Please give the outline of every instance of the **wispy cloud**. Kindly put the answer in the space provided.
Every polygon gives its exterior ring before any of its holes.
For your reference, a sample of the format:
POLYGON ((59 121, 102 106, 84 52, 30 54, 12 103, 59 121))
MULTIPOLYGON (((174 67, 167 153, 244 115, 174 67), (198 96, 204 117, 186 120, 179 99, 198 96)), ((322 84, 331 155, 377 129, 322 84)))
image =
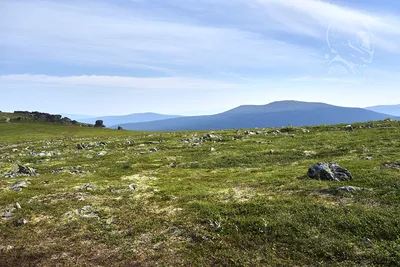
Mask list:
POLYGON ((285 1, 277 0, 251 0, 246 1, 256 12, 265 14, 264 18, 270 22, 270 28, 274 27, 280 30, 302 35, 318 38, 325 38, 325 34, 329 26, 332 24, 337 28, 344 32, 355 33, 360 30, 361 25, 369 27, 374 37, 374 42, 378 48, 384 49, 393 52, 400 53, 400 18, 382 14, 372 14, 322 1, 318 0, 289 0, 285 1))
MULTIPOLYGON (((397 62, 400 58, 400 18, 374 9, 367 12, 326 1, 310 0, 172 0, 165 1, 129 0, 110 1, 78 0, 0 0, 0 104, 8 105, 7 97, 27 96, 32 92, 42 92, 42 97, 52 99, 59 107, 59 99, 73 99, 83 105, 94 96, 99 101, 107 101, 109 97, 128 106, 132 102, 143 111, 151 110, 143 99, 150 99, 161 108, 166 100, 177 103, 180 98, 179 107, 186 104, 186 110, 216 109, 223 104, 227 106, 246 103, 262 103, 287 98, 333 102, 340 105, 343 97, 337 95, 338 90, 348 96, 347 103, 354 101, 363 105, 373 105, 372 101, 384 100, 383 91, 392 96, 390 100, 400 97, 396 85, 398 81, 395 77, 400 70, 397 62), (332 24, 342 32, 357 32, 362 24, 370 28, 377 53, 370 67, 377 69, 365 72, 366 80, 375 82, 364 83, 359 80, 327 78, 329 67, 324 60, 327 28, 332 24), (372 93, 373 88, 380 88, 379 92, 372 93), (82 92, 88 93, 81 99, 82 92)), ((113 107, 118 110, 123 104, 113 107)), ((38 104, 39 95, 35 94, 38 104)))
POLYGON ((182 71, 182 67, 211 69, 289 67, 314 60, 313 50, 305 47, 266 37, 258 33, 229 27, 209 26, 174 21, 169 17, 145 17, 132 9, 127 9, 86 1, 70 3, 8 1, 7 12, 0 29, 5 34, 0 44, 13 47, 13 53, 20 53, 25 57, 35 60, 59 61, 70 63, 91 65, 102 64, 102 65, 137 68, 146 68, 163 71, 182 71))
POLYGON ((41 75, 18 74, 14 75, 0 75, 0 83, 6 87, 9 85, 22 85, 26 84, 30 85, 49 86, 53 88, 69 86, 71 87, 92 89, 94 92, 99 89, 107 89, 111 92, 117 89, 127 89, 144 90, 148 89, 167 90, 195 90, 199 89, 204 90, 213 90, 236 89, 243 88, 243 84, 225 81, 182 77, 153 77, 149 78, 137 77, 111 76, 101 76, 95 75, 89 76, 85 75, 77 76, 57 76, 41 75))

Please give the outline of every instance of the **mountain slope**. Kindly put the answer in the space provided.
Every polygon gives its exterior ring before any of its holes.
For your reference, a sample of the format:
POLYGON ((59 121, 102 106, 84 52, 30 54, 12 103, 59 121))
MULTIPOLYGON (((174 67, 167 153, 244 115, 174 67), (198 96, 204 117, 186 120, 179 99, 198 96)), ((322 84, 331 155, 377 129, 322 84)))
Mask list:
POLYGON ((62 117, 67 117, 73 120, 81 121, 84 120, 88 120, 95 117, 95 116, 84 115, 80 114, 71 114, 61 113, 60 115, 64 116, 62 117))
POLYGON ((169 131, 192 130, 213 130, 239 128, 274 127, 278 127, 290 125, 297 126, 346 123, 363 122, 374 120, 382 120, 391 116, 359 108, 354 108, 338 107, 320 103, 296 103, 300 109, 296 109, 289 107, 285 110, 284 105, 272 104, 280 107, 277 109, 272 109, 267 106, 250 106, 240 107, 224 113, 207 116, 200 116, 176 118, 154 122, 148 122, 120 125, 126 129, 150 131, 169 131), (260 109, 267 112, 256 112, 252 113, 248 110, 255 110, 259 111, 260 109), (308 109, 307 104, 311 104, 308 109))
POLYGON ((335 107, 335 106, 323 103, 308 102, 304 102, 291 100, 285 101, 278 101, 274 102, 264 105, 243 105, 227 111, 223 114, 237 114, 260 113, 279 112, 286 111, 290 111, 309 110, 323 108, 335 107))
POLYGON ((89 123, 93 123, 93 125, 96 120, 103 120, 103 123, 108 127, 112 127, 120 125, 120 124, 133 123, 147 122, 167 119, 176 118, 181 116, 175 115, 168 115, 153 113, 138 113, 136 114, 125 115, 119 116, 106 116, 80 120, 83 122, 89 123))
POLYGON ((394 116, 400 116, 400 104, 398 105, 383 105, 368 107, 366 109, 377 112, 387 114, 394 116))

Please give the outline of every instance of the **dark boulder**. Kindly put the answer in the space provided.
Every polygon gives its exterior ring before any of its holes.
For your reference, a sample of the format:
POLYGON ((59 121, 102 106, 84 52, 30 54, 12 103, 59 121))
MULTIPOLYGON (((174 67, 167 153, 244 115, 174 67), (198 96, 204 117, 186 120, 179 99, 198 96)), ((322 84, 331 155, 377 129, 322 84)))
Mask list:
POLYGON ((97 120, 95 123, 94 127, 105 127, 104 123, 103 125, 103 120, 97 120))
POLYGON ((350 180, 353 178, 352 177, 351 173, 347 170, 339 166, 337 163, 333 162, 328 163, 324 162, 320 162, 315 164, 308 169, 308 177, 315 179, 321 180, 336 181, 343 181, 350 180))

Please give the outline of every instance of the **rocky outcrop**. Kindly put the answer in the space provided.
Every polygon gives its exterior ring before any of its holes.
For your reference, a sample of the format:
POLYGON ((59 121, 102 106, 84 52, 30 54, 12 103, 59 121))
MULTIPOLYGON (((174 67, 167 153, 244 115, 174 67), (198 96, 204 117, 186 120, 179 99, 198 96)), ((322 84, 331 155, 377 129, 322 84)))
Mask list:
POLYGON ((34 176, 38 175, 35 170, 36 169, 30 168, 32 167, 25 166, 18 164, 18 170, 15 170, 8 173, 3 176, 6 178, 12 178, 20 176, 34 176))
POLYGON ((94 127, 105 127, 104 123, 103 125, 103 120, 97 120, 95 123, 94 127))
POLYGON ((89 124, 81 123, 80 123, 75 120, 71 120, 70 118, 66 117, 62 117, 62 115, 52 114, 35 111, 34 112, 24 111, 14 111, 14 114, 22 115, 21 116, 11 120, 13 120, 13 121, 34 120, 39 121, 56 123, 65 124, 70 124, 84 126, 90 126, 89 124))

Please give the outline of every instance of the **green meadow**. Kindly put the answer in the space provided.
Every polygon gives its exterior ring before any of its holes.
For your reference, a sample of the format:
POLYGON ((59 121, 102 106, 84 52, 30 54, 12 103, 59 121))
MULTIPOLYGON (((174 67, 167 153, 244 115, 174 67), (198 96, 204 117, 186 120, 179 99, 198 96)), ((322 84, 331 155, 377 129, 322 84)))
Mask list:
POLYGON ((400 121, 382 121, 353 124, 354 131, 345 130, 345 125, 327 125, 312 127, 297 127, 187 132, 141 132, 24 121, 7 120, 14 114, 0 113, 0 266, 400 266, 400 121), (307 177, 308 168, 316 162, 336 162, 351 172, 353 180, 345 182, 334 182, 314 180, 307 177), (18 169, 18 164, 33 168, 37 175, 3 177, 18 169), (335 189, 344 186, 356 186, 364 189, 352 192, 343 192, 335 189), (15 192, 11 187, 18 182, 25 182, 26 186, 15 192), (257 134, 245 134, 246 130, 261 133, 257 134))

